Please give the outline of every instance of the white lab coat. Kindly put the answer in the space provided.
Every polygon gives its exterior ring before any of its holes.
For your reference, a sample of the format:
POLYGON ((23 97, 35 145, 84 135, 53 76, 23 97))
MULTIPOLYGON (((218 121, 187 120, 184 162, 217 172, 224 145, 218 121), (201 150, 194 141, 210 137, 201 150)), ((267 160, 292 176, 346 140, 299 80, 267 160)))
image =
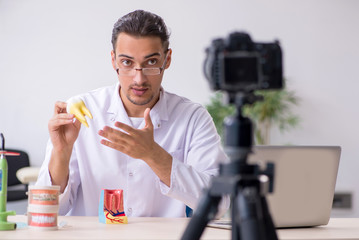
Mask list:
MULTIPOLYGON (((134 159, 120 152, 100 144, 101 136, 98 135, 98 131, 107 125, 113 127, 116 120, 131 125, 130 121, 119 95, 119 84, 102 88, 80 95, 93 116, 93 120, 88 120, 89 128, 82 126, 78 138, 75 143, 70 161, 69 178, 67 186, 64 193, 60 195, 60 206, 59 215, 82 215, 89 216, 98 214, 99 197, 101 189, 124 189, 124 209, 127 216, 166 217, 184 217, 186 205, 195 209, 203 188, 209 185, 210 178, 218 173, 218 163, 228 161, 222 149, 220 139, 210 116, 204 107, 185 98, 161 90, 160 99, 151 110, 150 114, 154 127, 154 137, 156 142, 172 155, 173 159, 170 188, 161 182, 157 176, 145 162, 139 159, 134 159)), ((52 149, 51 141, 49 141, 45 158, 36 185, 51 185, 51 180, 48 169, 48 165, 52 149)), ((230 205, 227 197, 222 206, 222 210, 230 205)), ((143 121, 139 128, 145 126, 143 121)))

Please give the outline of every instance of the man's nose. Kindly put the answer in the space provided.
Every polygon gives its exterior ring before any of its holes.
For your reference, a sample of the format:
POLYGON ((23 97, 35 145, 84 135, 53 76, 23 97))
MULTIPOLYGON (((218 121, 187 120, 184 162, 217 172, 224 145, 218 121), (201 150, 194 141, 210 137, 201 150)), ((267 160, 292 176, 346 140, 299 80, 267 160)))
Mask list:
POLYGON ((145 81, 146 81, 146 77, 143 73, 142 69, 141 68, 137 68, 134 76, 133 79, 137 84, 139 84, 145 81))

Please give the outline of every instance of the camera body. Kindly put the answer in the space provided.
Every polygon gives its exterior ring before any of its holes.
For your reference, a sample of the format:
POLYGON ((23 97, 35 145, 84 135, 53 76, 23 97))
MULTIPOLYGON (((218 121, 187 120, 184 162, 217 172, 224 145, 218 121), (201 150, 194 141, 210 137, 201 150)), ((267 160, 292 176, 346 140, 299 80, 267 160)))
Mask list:
POLYGON ((231 93, 240 92, 250 92, 261 89, 281 89, 283 85, 282 54, 281 48, 278 41, 271 43, 257 43, 253 42, 248 34, 243 32, 233 32, 225 39, 217 39, 213 40, 211 46, 206 49, 206 58, 204 64, 204 73, 209 83, 212 90, 223 90, 231 93))

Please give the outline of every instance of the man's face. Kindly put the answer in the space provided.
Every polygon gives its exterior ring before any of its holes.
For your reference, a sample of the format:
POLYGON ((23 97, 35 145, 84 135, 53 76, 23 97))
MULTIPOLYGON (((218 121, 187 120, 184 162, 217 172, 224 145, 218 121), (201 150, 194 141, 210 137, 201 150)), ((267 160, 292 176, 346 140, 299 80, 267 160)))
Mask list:
MULTIPOLYGON (((165 49, 163 49, 162 43, 160 37, 137 37, 124 33, 120 33, 117 39, 115 51, 111 51, 112 58, 112 62, 114 69, 124 69, 157 68, 162 67, 166 57, 165 49)), ((158 75, 146 75, 141 71, 135 71, 134 76, 128 76, 121 74, 118 75, 121 87, 120 90, 120 95, 124 103, 126 108, 133 108, 137 106, 151 107, 158 101, 163 75, 163 71, 158 75)), ((164 68, 168 68, 170 64, 171 54, 170 50, 167 56, 167 62, 164 68)))

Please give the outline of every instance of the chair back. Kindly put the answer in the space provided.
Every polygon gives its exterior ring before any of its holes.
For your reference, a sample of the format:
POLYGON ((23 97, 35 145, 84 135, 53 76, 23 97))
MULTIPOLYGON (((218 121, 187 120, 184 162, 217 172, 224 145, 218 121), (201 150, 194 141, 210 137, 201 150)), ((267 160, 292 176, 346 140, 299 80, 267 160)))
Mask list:
POLYGON ((22 184, 18 179, 16 176, 16 172, 20 169, 24 167, 29 167, 30 165, 29 157, 27 153, 23 151, 15 149, 5 149, 7 150, 5 151, 21 153, 20 154, 19 156, 6 156, 6 157, 8 164, 8 186, 12 186, 20 184, 22 184))

